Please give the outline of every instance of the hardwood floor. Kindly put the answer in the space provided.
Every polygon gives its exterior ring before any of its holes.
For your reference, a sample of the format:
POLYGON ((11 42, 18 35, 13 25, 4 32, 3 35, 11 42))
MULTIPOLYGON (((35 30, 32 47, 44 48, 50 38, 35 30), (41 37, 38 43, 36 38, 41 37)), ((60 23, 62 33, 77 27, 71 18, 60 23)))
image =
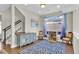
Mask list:
POLYGON ((74 54, 73 47, 74 46, 70 45, 66 44, 65 53, 68 54, 74 54))
MULTIPOLYGON (((10 48, 10 45, 6 45, 6 47, 4 44, 3 49, 9 54, 19 54, 19 53, 22 49, 30 47, 36 44, 37 43, 41 42, 43 40, 40 40, 36 41, 30 44, 23 46, 20 48, 21 47, 14 48, 10 48)), ((73 46, 71 45, 65 44, 66 46, 65 50, 65 54, 73 54, 73 46)))
POLYGON ((30 44, 22 46, 22 47, 10 48, 10 45, 4 45, 3 48, 8 54, 18 54, 22 49, 30 47, 36 44, 37 43, 38 43, 42 40, 38 40, 30 44))

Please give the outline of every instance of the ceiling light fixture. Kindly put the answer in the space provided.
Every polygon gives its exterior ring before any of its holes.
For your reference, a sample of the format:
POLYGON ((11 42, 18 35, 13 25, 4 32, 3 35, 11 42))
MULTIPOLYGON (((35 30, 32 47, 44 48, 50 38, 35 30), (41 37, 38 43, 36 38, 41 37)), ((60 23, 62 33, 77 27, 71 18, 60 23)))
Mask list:
POLYGON ((46 4, 40 4, 41 9, 42 8, 45 8, 46 6, 46 4))
POLYGON ((58 8, 60 8, 60 5, 55 6, 58 8))

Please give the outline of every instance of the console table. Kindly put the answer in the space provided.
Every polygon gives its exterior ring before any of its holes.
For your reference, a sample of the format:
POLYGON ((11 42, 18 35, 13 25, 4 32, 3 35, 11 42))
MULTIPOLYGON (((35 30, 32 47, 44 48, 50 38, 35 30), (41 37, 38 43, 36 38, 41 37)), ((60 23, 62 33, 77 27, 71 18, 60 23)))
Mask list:
POLYGON ((36 37, 36 33, 18 33, 17 38, 17 45, 19 45, 21 49, 21 46, 26 45, 31 43, 37 40, 36 37))

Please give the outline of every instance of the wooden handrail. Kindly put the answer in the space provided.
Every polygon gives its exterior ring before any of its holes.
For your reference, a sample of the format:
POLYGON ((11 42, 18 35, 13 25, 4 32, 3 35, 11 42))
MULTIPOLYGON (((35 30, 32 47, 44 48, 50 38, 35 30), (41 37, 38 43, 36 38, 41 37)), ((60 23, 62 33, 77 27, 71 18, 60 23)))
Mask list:
MULTIPOLYGON (((11 25, 8 26, 2 30, 8 31, 7 30, 11 29, 11 25)), ((19 23, 23 21, 19 20, 15 22, 15 25, 19 24, 19 23)))

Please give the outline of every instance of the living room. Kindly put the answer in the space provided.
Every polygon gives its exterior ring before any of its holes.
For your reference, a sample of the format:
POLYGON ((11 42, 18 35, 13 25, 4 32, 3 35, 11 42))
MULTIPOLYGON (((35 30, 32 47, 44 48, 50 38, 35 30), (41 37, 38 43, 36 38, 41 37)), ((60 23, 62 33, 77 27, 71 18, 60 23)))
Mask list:
POLYGON ((2 7, 6 7, 5 9, 1 11, 1 15, 2 17, 0 21, 2 22, 1 25, 2 29, 1 32, 2 36, 0 35, 2 40, 1 41, 2 50, 4 50, 8 53, 12 54, 15 53, 20 54, 18 53, 25 54, 69 54, 78 53, 77 42, 79 41, 74 41, 73 37, 74 39, 75 37, 72 36, 75 34, 77 37, 78 28, 76 26, 78 23, 78 19, 77 19, 79 14, 77 13, 79 12, 78 7, 79 9, 78 5, 70 5, 66 4, 68 5, 62 4, 63 5, 55 4, 27 4, 29 5, 25 4, 26 5, 22 4, 18 4, 10 5, 8 4, 4 5, 4 4, 0 6, 2 7))

